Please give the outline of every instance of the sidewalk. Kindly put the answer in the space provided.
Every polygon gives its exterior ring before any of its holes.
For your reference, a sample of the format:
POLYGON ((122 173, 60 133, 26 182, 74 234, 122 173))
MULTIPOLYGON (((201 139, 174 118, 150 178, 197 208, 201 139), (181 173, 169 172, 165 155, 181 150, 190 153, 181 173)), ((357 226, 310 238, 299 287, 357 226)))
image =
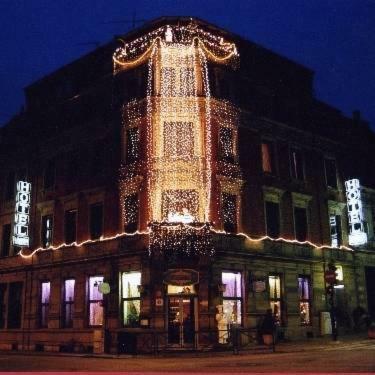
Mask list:
MULTIPOLYGON (((375 340, 368 339, 366 333, 361 333, 357 334, 352 334, 339 337, 337 341, 333 341, 331 336, 327 336, 288 342, 280 342, 276 344, 275 354, 281 354, 298 352, 315 351, 330 348, 338 347, 343 348, 354 344, 375 345, 375 340)), ((91 358, 115 359, 138 358, 145 358, 192 357, 233 356, 233 350, 225 351, 192 351, 186 352, 182 351, 176 352, 161 352, 157 355, 147 354, 140 354, 136 355, 130 354, 114 354, 74 353, 46 352, 14 351, 0 351, 0 355, 15 355, 38 356, 76 357, 91 358)), ((238 355, 250 355, 267 354, 272 355, 272 351, 266 351, 259 349, 245 349, 240 351, 238 355)))

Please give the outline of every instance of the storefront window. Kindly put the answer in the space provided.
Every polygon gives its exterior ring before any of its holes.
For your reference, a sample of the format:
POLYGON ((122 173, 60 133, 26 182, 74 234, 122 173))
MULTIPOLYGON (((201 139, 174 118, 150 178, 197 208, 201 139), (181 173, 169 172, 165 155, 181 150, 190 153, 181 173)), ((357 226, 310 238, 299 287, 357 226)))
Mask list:
POLYGON ((123 324, 126 326, 134 326, 139 324, 140 306, 140 291, 138 287, 141 285, 141 272, 124 272, 122 275, 122 293, 123 315, 123 324))
POLYGON ((73 318, 74 302, 74 298, 75 280, 73 279, 69 279, 64 281, 64 289, 63 310, 63 325, 65 328, 69 328, 73 327, 73 318))
POLYGON ((242 295, 241 276, 241 272, 222 272, 222 282, 225 286, 225 290, 223 293, 223 313, 226 320, 227 324, 242 324, 242 295))
POLYGON ((299 276, 298 279, 299 302, 300 306, 300 317, 301 325, 307 325, 311 324, 311 314, 310 307, 311 303, 310 298, 310 281, 309 277, 305 276, 299 276))
POLYGON ((275 320, 277 324, 281 324, 282 322, 282 306, 281 285, 281 281, 280 276, 276 275, 270 275, 269 278, 269 289, 270 307, 272 310, 275 320))
POLYGON ((48 317, 50 298, 50 283, 51 282, 47 281, 46 282, 42 282, 41 286, 40 313, 40 327, 44 327, 43 328, 48 326, 48 317))
POLYGON ((94 276, 89 278, 89 326, 99 326, 103 324, 103 294, 99 290, 100 285, 103 281, 103 276, 94 276))

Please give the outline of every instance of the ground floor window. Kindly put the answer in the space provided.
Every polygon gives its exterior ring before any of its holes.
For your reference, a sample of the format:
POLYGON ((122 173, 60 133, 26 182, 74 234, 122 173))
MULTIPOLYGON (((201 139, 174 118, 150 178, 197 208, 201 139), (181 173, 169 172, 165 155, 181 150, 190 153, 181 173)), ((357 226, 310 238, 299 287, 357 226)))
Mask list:
POLYGON ((40 327, 44 328, 48 327, 48 316, 49 312, 50 296, 50 283, 49 281, 45 281, 41 283, 40 308, 40 327))
POLYGON ((311 308, 310 287, 310 278, 307 276, 302 275, 298 277, 299 304, 300 308, 300 319, 301 325, 310 325, 311 323, 311 311, 310 306, 311 308))
POLYGON ((63 327, 65 328, 69 328, 73 327, 73 320, 74 302, 74 298, 75 280, 73 279, 68 279, 64 281, 64 288, 63 309, 63 327))
POLYGON ((103 323, 103 294, 99 291, 99 287, 103 282, 103 276, 93 276, 89 278, 89 326, 101 326, 103 323))
POLYGON ((135 326, 139 324, 140 306, 141 272, 123 272, 122 275, 122 299, 123 321, 123 326, 135 326))
POLYGON ((226 324, 242 324, 242 280, 240 272, 222 272, 222 282, 224 286, 223 297, 223 313, 226 324))
POLYGON ((282 322, 282 308, 281 279, 279 275, 269 275, 269 291, 270 307, 272 310, 275 320, 277 324, 281 324, 282 322))

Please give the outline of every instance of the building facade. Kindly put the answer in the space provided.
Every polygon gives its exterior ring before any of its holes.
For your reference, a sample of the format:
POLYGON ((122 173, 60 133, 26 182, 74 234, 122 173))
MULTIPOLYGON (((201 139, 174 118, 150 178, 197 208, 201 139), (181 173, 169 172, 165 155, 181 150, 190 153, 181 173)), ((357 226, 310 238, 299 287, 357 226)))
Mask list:
POLYGON ((336 316, 341 334, 353 329, 352 312, 359 305, 375 316, 375 299, 372 284, 375 280, 374 231, 375 195, 369 175, 374 136, 361 118, 350 119, 313 97, 313 71, 201 20, 186 18, 160 18, 100 48, 25 88, 26 109, 0 131, 1 194, 0 207, 0 349, 13 350, 119 352, 156 347, 196 349, 228 344, 231 327, 256 328, 267 309, 271 308, 277 323, 279 336, 294 339, 328 333, 323 314, 330 310, 324 273, 332 263, 337 267, 339 282, 335 289, 336 316))

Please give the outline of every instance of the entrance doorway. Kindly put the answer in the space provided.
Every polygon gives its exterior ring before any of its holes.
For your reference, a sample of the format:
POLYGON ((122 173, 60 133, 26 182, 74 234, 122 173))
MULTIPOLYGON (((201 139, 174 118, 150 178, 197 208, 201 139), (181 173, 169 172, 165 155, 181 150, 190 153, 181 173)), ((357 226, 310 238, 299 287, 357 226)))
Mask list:
POLYGON ((196 296, 184 291, 177 295, 168 295, 168 314, 167 318, 168 330, 168 345, 175 347, 194 347, 195 343, 196 320, 197 316, 196 311, 196 296))

